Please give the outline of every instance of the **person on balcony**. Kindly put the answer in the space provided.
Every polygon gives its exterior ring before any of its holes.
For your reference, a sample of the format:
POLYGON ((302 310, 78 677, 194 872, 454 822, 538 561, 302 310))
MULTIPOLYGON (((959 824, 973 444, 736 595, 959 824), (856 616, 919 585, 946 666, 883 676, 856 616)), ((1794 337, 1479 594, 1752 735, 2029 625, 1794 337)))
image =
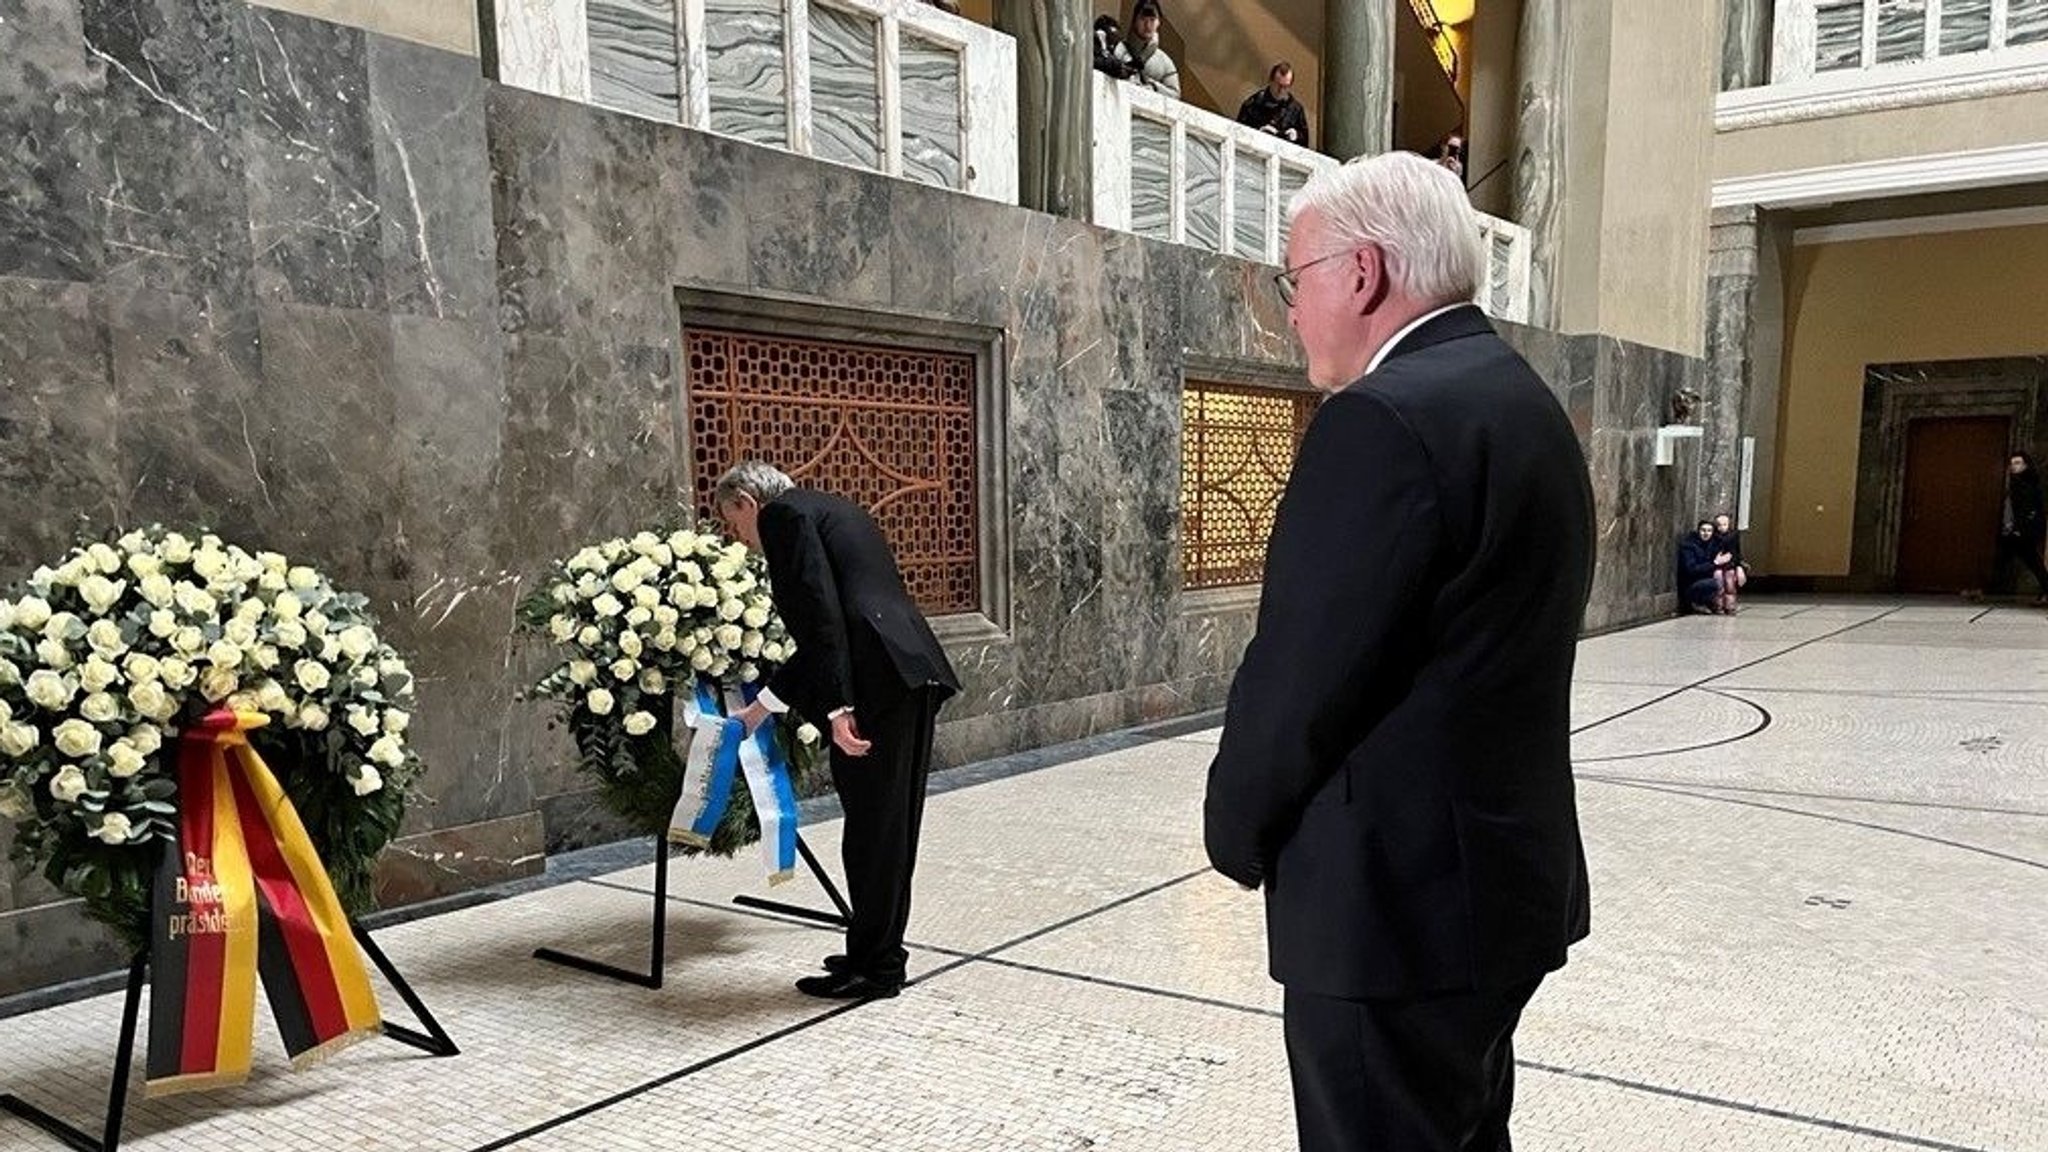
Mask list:
POLYGON ((1132 68, 1132 79, 1146 87, 1175 99, 1182 97, 1176 64, 1159 44, 1162 10, 1158 0, 1139 0, 1133 11, 1130 32, 1120 50, 1132 68))
POLYGON ((1237 115, 1238 122, 1303 146, 1309 146, 1309 136, 1307 115, 1301 103, 1292 95, 1293 70, 1289 62, 1283 61, 1273 65, 1269 72, 1268 84, 1245 98, 1237 115))

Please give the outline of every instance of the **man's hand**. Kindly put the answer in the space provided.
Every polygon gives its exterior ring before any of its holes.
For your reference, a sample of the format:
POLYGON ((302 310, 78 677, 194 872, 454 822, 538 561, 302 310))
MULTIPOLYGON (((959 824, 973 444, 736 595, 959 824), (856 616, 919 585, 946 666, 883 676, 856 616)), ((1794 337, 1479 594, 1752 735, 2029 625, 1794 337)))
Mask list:
POLYGON ((831 720, 833 742, 842 752, 853 757, 863 757, 872 749, 872 743, 861 736, 856 725, 854 714, 849 711, 841 713, 831 720))
POLYGON ((1279 135, 1278 129, 1270 124, 1260 126, 1260 131, 1270 134, 1279 135))
POLYGON ((735 715, 743 723, 746 733, 752 736, 771 714, 768 708, 757 700, 735 715))

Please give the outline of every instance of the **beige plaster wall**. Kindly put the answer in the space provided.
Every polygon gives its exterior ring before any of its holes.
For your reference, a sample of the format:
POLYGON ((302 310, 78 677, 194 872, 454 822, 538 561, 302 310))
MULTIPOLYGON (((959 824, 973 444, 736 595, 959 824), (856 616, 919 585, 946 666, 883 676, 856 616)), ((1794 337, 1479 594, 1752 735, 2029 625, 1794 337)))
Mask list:
POLYGON ((1714 179, 1755 176, 1796 170, 2033 143, 2048 139, 2048 91, 2013 94, 1909 108, 1858 113, 1796 123, 1761 126, 1714 135, 1714 179))

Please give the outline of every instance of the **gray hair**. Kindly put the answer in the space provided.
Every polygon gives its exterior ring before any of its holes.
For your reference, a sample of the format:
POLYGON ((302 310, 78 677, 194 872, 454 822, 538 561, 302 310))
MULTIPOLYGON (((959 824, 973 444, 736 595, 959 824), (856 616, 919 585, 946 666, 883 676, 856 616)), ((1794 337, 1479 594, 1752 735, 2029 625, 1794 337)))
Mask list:
POLYGON ((1388 278, 1400 293, 1439 305, 1471 300, 1476 296, 1484 266, 1480 222, 1459 179, 1440 165, 1406 151, 1359 158, 1316 174, 1288 205, 1290 227, 1311 210, 1322 221, 1332 244, 1351 248, 1371 244, 1383 251, 1388 278))
POLYGON ((713 496, 713 511, 722 509, 735 502, 740 495, 750 496, 762 506, 794 487, 793 481, 787 474, 767 463, 757 460, 745 460, 729 469, 718 479, 713 496))

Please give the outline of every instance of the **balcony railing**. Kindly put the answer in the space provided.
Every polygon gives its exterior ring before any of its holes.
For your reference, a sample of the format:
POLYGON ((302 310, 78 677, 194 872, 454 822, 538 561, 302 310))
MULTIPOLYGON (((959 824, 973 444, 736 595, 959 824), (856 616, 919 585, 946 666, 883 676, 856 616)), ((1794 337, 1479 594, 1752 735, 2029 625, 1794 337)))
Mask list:
POLYGON ((1018 196, 1016 47, 1010 36, 913 0, 566 0, 497 0, 495 13, 496 79, 503 83, 1015 204, 1018 196))
MULTIPOLYGON (((1338 165, 1332 158, 1147 89, 1094 74, 1094 223, 1104 226, 1276 265, 1281 263, 1286 241, 1286 205, 1315 173, 1338 165)), ((1481 214, 1482 240, 1487 261, 1479 302, 1493 316, 1521 323, 1528 319, 1532 241, 1527 229, 1481 214)))
POLYGON ((1947 59, 2048 44, 2048 0, 1778 0, 1773 52, 1772 83, 1783 84, 1886 66, 1947 59))

